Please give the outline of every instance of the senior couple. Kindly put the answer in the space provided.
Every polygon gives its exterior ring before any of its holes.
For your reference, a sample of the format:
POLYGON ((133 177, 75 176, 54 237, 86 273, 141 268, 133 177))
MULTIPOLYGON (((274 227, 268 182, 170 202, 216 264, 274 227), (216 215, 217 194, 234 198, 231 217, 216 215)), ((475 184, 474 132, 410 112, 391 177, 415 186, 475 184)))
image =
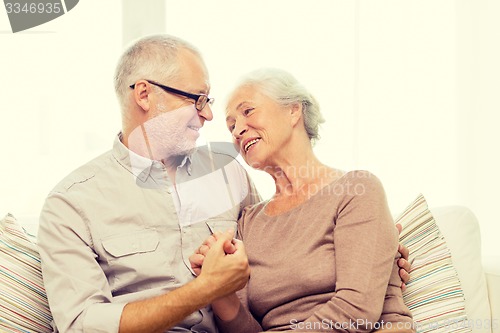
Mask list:
POLYGON ((122 127, 111 150, 77 169, 61 181, 48 195, 41 215, 38 235, 44 282, 56 330, 63 332, 225 332, 306 331, 370 332, 380 327, 382 331, 413 332, 412 317, 402 298, 402 289, 409 278, 406 248, 398 246, 398 232, 393 223, 381 182, 367 171, 344 172, 321 163, 313 153, 312 144, 318 137, 318 127, 322 120, 318 103, 294 77, 282 70, 260 70, 247 75, 231 94, 225 110, 226 123, 235 147, 249 166, 268 172, 276 183, 276 194, 270 199, 262 202, 245 171, 236 160, 232 145, 215 144, 196 148, 200 128, 213 118, 208 72, 197 49, 181 39, 166 35, 142 38, 125 51, 116 68, 115 87, 121 109, 122 127))

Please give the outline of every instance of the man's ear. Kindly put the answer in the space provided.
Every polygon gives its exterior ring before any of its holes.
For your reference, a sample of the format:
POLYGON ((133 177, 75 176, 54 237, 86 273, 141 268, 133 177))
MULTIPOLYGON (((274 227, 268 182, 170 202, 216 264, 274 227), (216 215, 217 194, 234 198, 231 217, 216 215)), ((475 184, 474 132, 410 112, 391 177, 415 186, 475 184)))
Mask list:
POLYGON ((148 82, 144 80, 140 80, 136 82, 133 92, 133 98, 136 104, 140 107, 141 107, 144 112, 148 112, 150 110, 151 102, 151 85, 147 83, 148 82))
POLYGON ((294 128, 297 125, 302 118, 303 114, 302 111, 302 107, 303 109, 302 103, 295 103, 290 106, 291 124, 294 128))

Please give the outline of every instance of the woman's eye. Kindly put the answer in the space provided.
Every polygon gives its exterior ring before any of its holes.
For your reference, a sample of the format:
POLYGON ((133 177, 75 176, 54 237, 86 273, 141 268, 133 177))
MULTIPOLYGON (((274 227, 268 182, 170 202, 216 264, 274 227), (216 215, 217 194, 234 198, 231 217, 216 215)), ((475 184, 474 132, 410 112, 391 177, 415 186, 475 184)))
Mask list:
POLYGON ((231 133, 234 129, 236 127, 234 125, 230 125, 229 127, 228 125, 228 129, 231 133))
POLYGON ((255 109, 251 108, 248 108, 250 109, 245 109, 243 113, 245 114, 243 115, 248 115, 248 114, 255 109))

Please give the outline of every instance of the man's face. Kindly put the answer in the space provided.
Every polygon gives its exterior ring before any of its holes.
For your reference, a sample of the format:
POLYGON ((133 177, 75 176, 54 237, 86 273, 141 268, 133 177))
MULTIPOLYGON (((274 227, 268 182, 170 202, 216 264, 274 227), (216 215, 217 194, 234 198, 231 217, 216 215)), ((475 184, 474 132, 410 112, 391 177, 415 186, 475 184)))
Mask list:
MULTIPOLYGON (((199 129, 203 126, 205 121, 211 121, 213 116, 209 103, 200 111, 196 110, 193 99, 165 91, 160 88, 155 87, 151 98, 152 104, 148 120, 139 128, 135 130, 132 136, 138 138, 145 136, 154 160, 159 160, 175 156, 180 156, 188 154, 196 147, 196 141, 199 136, 199 129)), ((210 89, 207 71, 201 59, 189 51, 183 49, 178 52, 179 64, 179 78, 168 82, 157 81, 158 83, 193 94, 209 94, 210 89)))

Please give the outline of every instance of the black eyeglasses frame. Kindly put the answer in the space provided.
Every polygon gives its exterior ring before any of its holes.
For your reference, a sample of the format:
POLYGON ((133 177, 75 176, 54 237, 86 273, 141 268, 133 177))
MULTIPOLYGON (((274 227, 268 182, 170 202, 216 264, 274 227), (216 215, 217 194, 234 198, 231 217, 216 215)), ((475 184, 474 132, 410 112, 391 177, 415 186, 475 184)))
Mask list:
MULTIPOLYGON (((215 99, 210 97, 205 94, 194 94, 180 90, 178 89, 163 85, 157 82, 150 80, 144 80, 149 83, 159 87, 167 92, 186 97, 195 101, 195 107, 200 113, 207 104, 212 105, 215 99)), ((129 86, 130 88, 135 89, 135 83, 129 86)))

